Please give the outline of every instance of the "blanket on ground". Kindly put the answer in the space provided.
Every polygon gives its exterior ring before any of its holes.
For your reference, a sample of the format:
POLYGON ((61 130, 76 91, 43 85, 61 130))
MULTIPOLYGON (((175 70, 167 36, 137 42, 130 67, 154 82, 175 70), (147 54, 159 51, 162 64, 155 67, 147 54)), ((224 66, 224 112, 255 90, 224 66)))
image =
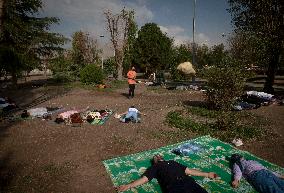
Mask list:
MULTIPOLYGON (((116 186, 130 182, 139 178, 150 165, 150 160, 154 154, 162 154, 166 160, 174 160, 187 166, 190 168, 198 169, 206 172, 211 171, 216 172, 220 177, 220 179, 211 179, 198 177, 194 177, 199 184, 209 192, 224 192, 228 193, 232 192, 247 193, 252 193, 256 192, 249 183, 242 179, 239 187, 235 189, 230 186, 231 175, 231 171, 229 167, 229 162, 225 158, 234 153, 238 153, 244 156, 248 159, 256 160, 271 170, 276 172, 283 173, 284 169, 278 166, 261 159, 245 151, 238 150, 229 144, 223 142, 209 136, 203 136, 195 139, 159 148, 130 155, 103 161, 103 163, 114 185, 116 186), (189 153, 188 156, 180 156, 172 152, 179 147, 185 147, 184 144, 191 144, 192 150, 195 153, 189 153), (198 150, 195 148, 198 147, 198 150)), ((156 180, 152 180, 151 182, 127 191, 128 193, 132 192, 147 193, 153 192, 161 193, 161 190, 156 180)))

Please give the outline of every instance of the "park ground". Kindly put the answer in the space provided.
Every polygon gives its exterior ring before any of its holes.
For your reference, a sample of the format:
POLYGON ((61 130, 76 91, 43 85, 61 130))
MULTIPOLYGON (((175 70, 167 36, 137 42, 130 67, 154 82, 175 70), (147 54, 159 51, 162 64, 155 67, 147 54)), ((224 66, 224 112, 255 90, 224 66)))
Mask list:
MULTIPOLYGON (((181 108, 190 101, 204 101, 204 96, 202 92, 189 90, 185 91, 169 90, 160 88, 150 89, 143 84, 137 86, 135 99, 127 99, 127 85, 120 85, 120 87, 105 90, 91 89, 87 87, 78 86, 45 84, 44 80, 39 81, 31 81, 21 85, 20 89, 15 90, 7 89, 1 89, 1 95, 9 96, 23 107, 29 107, 62 106, 66 109, 92 107, 99 109, 109 108, 119 113, 125 112, 129 106, 134 105, 148 116, 142 117, 142 122, 137 124, 127 124, 121 123, 112 116, 104 125, 92 125, 85 123, 81 126, 75 127, 55 124, 55 122, 38 119, 10 122, 1 120, 0 125, 0 192, 20 192, 27 193, 52 192, 57 193, 61 192, 76 193, 108 193, 115 192, 112 182, 103 165, 102 161, 107 159, 139 152, 171 144, 181 140, 190 139, 196 137, 195 133, 177 138, 169 138, 167 134, 179 129, 170 127, 165 121, 167 113, 181 108)), ((249 111, 269 121, 269 128, 271 135, 261 139, 245 141, 241 148, 284 168, 284 106, 274 104, 249 111)))

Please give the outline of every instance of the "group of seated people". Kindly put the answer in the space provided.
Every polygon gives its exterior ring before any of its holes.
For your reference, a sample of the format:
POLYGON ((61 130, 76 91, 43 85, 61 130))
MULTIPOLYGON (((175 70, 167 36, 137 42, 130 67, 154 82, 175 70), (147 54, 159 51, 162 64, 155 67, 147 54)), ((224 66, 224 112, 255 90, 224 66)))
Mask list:
MULTIPOLYGON (((172 160, 167 161, 160 155, 154 155, 154 156, 151 162, 152 164, 142 175, 142 177, 128 184, 121 185, 115 188, 117 191, 122 192, 146 183, 150 181, 154 178, 156 178, 161 188, 163 193, 208 193, 205 189, 198 184, 196 182, 191 176, 198 176, 210 178, 214 179, 219 177, 216 173, 212 172, 204 172, 194 169, 190 169, 182 164, 172 160)), ((270 171, 258 162, 251 160, 247 160, 242 156, 238 154, 233 154, 230 158, 230 164, 232 172, 232 179, 231 184, 233 188, 237 188, 239 186, 242 175, 254 188, 254 189, 260 193, 284 193, 284 176, 279 174, 275 172, 270 171)))

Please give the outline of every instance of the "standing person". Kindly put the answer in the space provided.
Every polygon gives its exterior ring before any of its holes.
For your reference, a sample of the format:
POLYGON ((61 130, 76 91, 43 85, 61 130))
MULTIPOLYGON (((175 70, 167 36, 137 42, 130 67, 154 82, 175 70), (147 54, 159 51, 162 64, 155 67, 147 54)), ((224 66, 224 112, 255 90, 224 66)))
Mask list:
POLYGON ((233 177, 232 186, 235 188, 239 186, 240 180, 242 176, 260 193, 284 193, 284 176, 281 175, 270 171, 262 165, 256 161, 243 159, 245 158, 244 157, 238 154, 233 154, 230 161, 231 161, 233 177))
POLYGON ((148 182, 155 178, 157 179, 159 184, 161 187, 163 193, 207 193, 207 191, 197 184, 193 178, 188 175, 199 176, 211 178, 216 178, 217 176, 215 173, 211 172, 208 173, 199 171, 194 169, 190 169, 183 165, 173 160, 165 161, 161 155, 155 155, 152 160, 152 166, 147 169, 140 179, 134 181, 128 184, 117 187, 117 190, 121 192, 130 189, 148 182))
POLYGON ((135 67, 132 67, 131 70, 128 71, 127 75, 129 87, 129 96, 127 97, 131 98, 131 97, 133 98, 134 97, 134 93, 136 81, 135 78, 136 80, 136 74, 135 67))

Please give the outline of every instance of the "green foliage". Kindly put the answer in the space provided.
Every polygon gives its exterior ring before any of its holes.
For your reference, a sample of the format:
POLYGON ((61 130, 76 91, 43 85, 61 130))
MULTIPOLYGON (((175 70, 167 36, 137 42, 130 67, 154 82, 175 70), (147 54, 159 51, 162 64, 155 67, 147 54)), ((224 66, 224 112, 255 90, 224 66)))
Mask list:
POLYGON ((150 72, 154 72, 157 70, 165 69, 171 62, 172 54, 172 50, 173 40, 168 37, 160 29, 157 24, 153 23, 148 23, 141 27, 138 33, 138 36, 135 43, 135 62, 144 70, 150 72))
POLYGON ((76 68, 79 72, 86 64, 85 58, 84 56, 87 48, 86 45, 86 38, 85 34, 81 31, 77 31, 79 32, 75 32, 72 37, 72 60, 74 68, 74 69, 71 70, 76 70, 76 68))
POLYGON ((68 70, 72 72, 75 76, 79 77, 80 73, 80 70, 86 66, 87 64, 91 64, 96 62, 97 61, 98 61, 99 56, 99 52, 96 39, 92 38, 88 33, 80 31, 73 33, 72 39, 72 43, 71 60, 68 70))
MULTIPOLYGON (((255 117, 249 116, 245 117, 246 119, 239 122, 233 120, 237 120, 240 116, 237 112, 233 112, 224 114, 221 112, 217 113, 220 118, 223 115, 226 115, 225 119, 230 119, 223 122, 227 123, 233 123, 235 124, 226 125, 227 127, 225 129, 224 125, 218 125, 221 123, 219 118, 216 118, 214 118, 214 122, 209 124, 209 123, 205 124, 195 120, 188 116, 183 116, 181 111, 172 111, 167 114, 166 121, 169 125, 173 126, 182 130, 183 135, 187 135, 188 132, 192 132, 196 133, 200 135, 210 135, 218 138, 225 141, 230 142, 235 138, 240 138, 245 140, 258 138, 266 135, 267 133, 264 126, 259 123, 259 117, 255 117), (248 122, 253 123, 248 125, 248 122)), ((214 115, 217 112, 213 112, 214 115)))
POLYGON ((208 102, 214 108, 225 110, 225 111, 230 110, 237 97, 241 96, 244 88, 246 79, 249 75, 243 70, 242 66, 230 57, 226 57, 213 66, 210 67, 204 70, 204 77, 207 81, 207 91, 206 93, 208 102))
POLYGON ((105 75, 115 75, 116 70, 115 66, 115 62, 114 58, 111 58, 104 60, 104 66, 103 71, 105 75))
POLYGON ((50 61, 50 70, 55 74, 61 72, 65 72, 69 71, 69 66, 71 62, 68 58, 65 57, 63 53, 60 52, 58 57, 55 58, 50 61))
POLYGON ((21 0, 8 0, 10 1, 4 1, 2 12, 5 17, 1 18, 2 25, 1 32, 1 40, 0 56, 3 57, 0 68, 11 74, 15 84, 16 82, 17 76, 21 71, 25 70, 29 71, 35 67, 40 65, 40 58, 49 54, 54 50, 60 49, 60 45, 64 44, 66 40, 62 35, 55 33, 48 32, 50 25, 59 22, 58 18, 50 17, 45 17, 41 18, 35 15, 42 9, 42 0, 31 0, 27 1, 21 0), (9 52, 8 56, 5 55, 9 52))
POLYGON ((251 66, 251 65, 258 66, 262 68, 268 68, 267 64, 269 63, 269 59, 266 55, 267 49, 269 49, 268 44, 268 42, 264 41, 257 36, 251 33, 238 30, 238 31, 231 36, 229 40, 230 46, 230 52, 233 56, 237 60, 242 63, 248 68, 252 67, 251 66))
POLYGON ((209 52, 208 65, 210 65, 208 66, 217 65, 223 61, 228 55, 228 51, 226 51, 224 45, 222 44, 218 44, 220 45, 214 45, 211 49, 210 54, 209 52))
POLYGON ((199 65, 195 67, 202 68, 206 66, 206 65, 210 64, 210 57, 211 51, 208 47, 207 45, 203 44, 202 46, 198 46, 197 44, 196 49, 196 63, 199 65))
POLYGON ((104 76, 101 68, 94 64, 90 64, 86 66, 80 71, 80 75, 81 81, 82 82, 86 84, 98 84, 103 83, 104 76))
MULTIPOLYGON (((265 49, 256 51, 266 57, 267 65, 267 76, 264 88, 265 92, 273 93, 274 91, 273 86, 277 67, 284 65, 281 59, 283 56, 284 41, 283 28, 283 5, 282 1, 278 0, 272 1, 262 0, 254 1, 232 0, 228 0, 230 8, 229 11, 232 16, 232 22, 235 27, 237 32, 243 32, 257 40, 253 42, 253 47, 260 48, 265 44, 265 49)), ((263 62, 257 58, 256 58, 253 64, 263 62)))
POLYGON ((57 83, 63 83, 72 82, 76 80, 76 76, 75 78, 70 72, 58 72, 54 74, 53 77, 53 81, 57 83))
POLYGON ((191 107, 187 109, 189 110, 188 111, 193 114, 196 115, 203 117, 214 118, 218 117, 219 113, 218 112, 220 111, 212 110, 207 109, 209 108, 201 107, 191 107))

